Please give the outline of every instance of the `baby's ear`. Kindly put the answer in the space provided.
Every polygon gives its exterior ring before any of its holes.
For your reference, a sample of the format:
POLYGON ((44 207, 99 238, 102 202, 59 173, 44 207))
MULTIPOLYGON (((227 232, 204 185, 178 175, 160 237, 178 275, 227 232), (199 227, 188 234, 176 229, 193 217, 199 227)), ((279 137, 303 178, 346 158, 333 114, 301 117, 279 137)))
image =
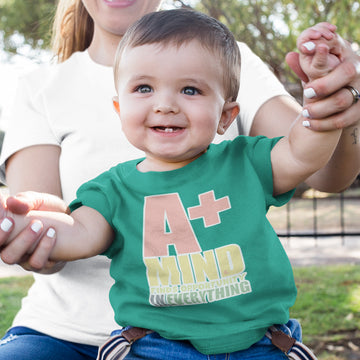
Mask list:
POLYGON ((118 96, 114 96, 112 99, 113 103, 113 106, 115 110, 118 113, 116 114, 120 114, 120 110, 118 96))
POLYGON ((221 135, 223 135, 232 123, 239 113, 240 111, 240 107, 238 103, 236 102, 226 102, 224 105, 220 121, 218 126, 217 133, 221 135))

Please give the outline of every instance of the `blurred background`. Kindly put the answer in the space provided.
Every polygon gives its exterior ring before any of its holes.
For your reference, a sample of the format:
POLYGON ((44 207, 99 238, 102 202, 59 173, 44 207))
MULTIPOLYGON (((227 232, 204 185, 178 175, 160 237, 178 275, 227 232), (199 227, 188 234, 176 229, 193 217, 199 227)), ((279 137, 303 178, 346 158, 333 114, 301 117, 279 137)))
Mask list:
MULTIPOLYGON (((291 316, 300 319, 304 328, 305 342, 312 346, 322 360, 349 360, 360 359, 360 205, 360 188, 358 179, 348 190, 341 194, 324 194, 302 186, 294 198, 284 207, 270 209, 268 217, 281 239, 294 267, 299 295, 291 316)), ((293 1, 263 0, 164 0, 163 9, 190 7, 215 17, 228 26, 238 40, 244 42, 264 61, 292 95, 301 103, 302 99, 302 86, 285 62, 285 55, 290 51, 296 51, 296 39, 303 30, 319 22, 327 21, 337 26, 339 34, 350 42, 355 51, 359 51, 360 35, 360 2, 343 0, 299 0, 293 1)), ((50 48, 51 27, 57 0, 0 0, 0 150, 7 123, 7 113, 13 103, 18 76, 39 65, 53 60, 50 48)), ((15 273, 8 273, 9 267, 2 266, 0 270, 0 336, 4 333, 20 305, 21 298, 33 281, 30 275, 14 279, 15 273)), ((6 191, 6 187, 0 187, 0 191, 6 191)), ((21 275, 29 274, 22 270, 21 275)))
MULTIPOLYGON (((278 0, 164 0, 163 9, 187 7, 204 12, 226 24, 239 40, 244 42, 264 61, 292 95, 301 103, 302 99, 302 85, 285 62, 285 55, 290 51, 296 51, 296 39, 303 30, 317 23, 326 21, 336 25, 341 36, 349 41, 355 51, 359 51, 360 35, 360 1, 316 0, 299 0, 293 1, 278 0)), ((19 0, 0 0, 0 150, 7 123, 7 113, 12 105, 18 77, 38 65, 53 60, 50 50, 51 26, 55 11, 57 0, 37 0, 36 2, 19 0)), ((287 215, 270 213, 273 224, 281 235, 299 233, 294 224, 301 229, 306 228, 306 234, 313 232, 317 235, 321 219, 316 219, 320 213, 318 203, 324 204, 329 213, 334 214, 334 210, 330 211, 334 202, 339 215, 336 215, 337 222, 331 216, 325 216, 330 222, 322 226, 327 234, 332 233, 360 234, 360 225, 357 220, 360 215, 357 211, 360 194, 359 180, 354 183, 349 192, 341 195, 325 195, 310 191, 305 185, 299 187, 295 198, 312 199, 331 199, 327 201, 321 200, 314 205, 314 200, 307 203, 311 210, 307 209, 301 214, 295 212, 294 205, 291 212, 283 208, 276 211, 288 211, 287 215), (299 218, 308 219, 300 222, 299 218), (276 219, 282 219, 282 224, 276 219), (346 209, 351 207, 351 211, 346 209)), ((295 208, 305 209, 303 204, 295 208)))
MULTIPOLYGON (((302 85, 285 62, 285 55, 290 51, 296 51, 296 39, 303 30, 319 22, 327 21, 337 26, 339 34, 350 42, 355 51, 359 51, 360 35, 360 1, 316 0, 301 0, 294 1, 275 0, 164 0, 163 9, 187 7, 204 12, 226 24, 239 40, 244 42, 264 61, 292 95, 301 103, 302 99, 302 85)), ((55 11, 57 0, 37 0, 35 5, 33 1, 13 0, 0 0, 0 150, 7 123, 7 113, 13 104, 17 80, 20 75, 43 63, 52 61, 53 57, 50 51, 51 26, 55 11)), ((291 204, 286 208, 274 209, 269 213, 273 225, 281 236, 297 235, 306 236, 328 234, 353 235, 360 234, 360 225, 358 219, 360 215, 359 199, 360 195, 359 179, 345 194, 320 194, 309 189, 305 185, 298 187, 296 195, 291 204), (295 202, 301 198, 304 202, 295 206, 295 202), (327 209, 324 216, 321 206, 327 209)))
MULTIPOLYGON (((243 41, 264 61, 265 61, 291 94, 301 101, 301 85, 284 61, 286 53, 296 49, 296 38, 304 29, 318 22, 327 21, 337 25, 340 35, 352 43, 355 50, 359 48, 358 42, 360 38, 360 3, 356 1, 320 0, 299 0, 295 1, 263 0, 165 0, 163 8, 186 7, 191 7, 204 12, 220 20, 230 28, 238 40, 243 41)), ((0 0, 0 130, 4 130, 6 126, 6 108, 16 84, 16 78, 22 71, 26 71, 37 63, 50 61, 51 57, 49 50, 50 35, 52 19, 54 15, 56 0, 37 0, 35 5, 33 1, 13 0, 0 0)))

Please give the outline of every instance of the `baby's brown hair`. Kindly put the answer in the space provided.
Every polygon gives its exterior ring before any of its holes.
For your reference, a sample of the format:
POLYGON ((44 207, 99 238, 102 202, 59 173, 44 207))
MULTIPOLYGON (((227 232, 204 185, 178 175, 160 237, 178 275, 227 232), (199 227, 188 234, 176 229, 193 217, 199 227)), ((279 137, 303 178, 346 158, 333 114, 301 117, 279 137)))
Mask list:
POLYGON ((148 44, 174 45, 179 47, 183 44, 195 40, 202 46, 215 56, 219 58, 222 65, 223 77, 223 82, 225 93, 225 99, 228 101, 236 101, 239 89, 240 77, 240 52, 236 41, 233 35, 227 27, 217 20, 202 13, 190 10, 181 9, 154 12, 147 14, 137 21, 127 30, 118 47, 115 59, 114 70, 115 86, 117 87, 119 63, 123 52, 128 47, 132 48, 148 44))

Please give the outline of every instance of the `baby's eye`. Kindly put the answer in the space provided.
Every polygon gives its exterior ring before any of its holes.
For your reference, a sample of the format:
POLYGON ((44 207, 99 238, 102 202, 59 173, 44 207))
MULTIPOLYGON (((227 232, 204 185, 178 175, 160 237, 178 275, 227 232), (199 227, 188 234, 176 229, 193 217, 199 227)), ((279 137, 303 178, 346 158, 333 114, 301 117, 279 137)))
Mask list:
POLYGON ((152 89, 149 85, 139 85, 141 86, 137 86, 135 90, 137 91, 135 92, 144 93, 149 93, 153 90, 152 89))
POLYGON ((182 93, 186 95, 195 95, 200 94, 200 91, 194 87, 188 86, 189 87, 185 87, 182 89, 182 93))

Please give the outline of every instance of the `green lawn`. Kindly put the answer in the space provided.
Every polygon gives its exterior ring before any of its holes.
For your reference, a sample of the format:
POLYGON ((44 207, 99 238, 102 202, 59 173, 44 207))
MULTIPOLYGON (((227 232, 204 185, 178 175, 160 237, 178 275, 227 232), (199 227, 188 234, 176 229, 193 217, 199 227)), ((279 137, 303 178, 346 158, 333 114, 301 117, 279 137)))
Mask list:
POLYGON ((334 266, 296 268, 294 271, 298 292, 298 297, 295 305, 291 311, 291 316, 300 320, 304 330, 305 340, 315 336, 320 336, 336 330, 340 331, 358 329, 360 328, 360 266, 348 265, 334 266))
MULTIPOLYGON (((339 341, 353 331, 360 328, 360 266, 352 265, 331 266, 298 268, 293 269, 298 289, 298 297, 295 305, 291 310, 291 317, 299 319, 303 328, 304 342, 314 348, 320 343, 326 343, 339 341)), ((0 335, 4 334, 20 306, 21 299, 26 293, 33 280, 29 275, 25 277, 0 279, 0 335)), ((319 350, 323 355, 319 358, 328 360, 335 359, 346 359, 340 356, 328 355, 319 350)))
POLYGON ((304 343, 310 345, 313 349, 320 348, 317 355, 322 354, 319 358, 328 360, 359 359, 360 357, 352 357, 351 352, 360 353, 359 333, 357 329, 360 329, 360 266, 356 265, 340 265, 334 266, 295 268, 294 273, 298 291, 298 296, 295 305, 291 310, 291 317, 299 319, 303 329, 304 343), (334 345, 337 350, 336 355, 334 355, 335 350, 327 352, 323 350, 326 345, 334 345), (348 347, 350 342, 353 347, 352 350, 348 347), (348 357, 344 356, 348 353, 348 357))
POLYGON ((34 280, 30 275, 25 277, 17 277, 1 278, 0 281, 0 334, 2 338, 2 336, 10 325, 21 304, 21 300, 26 294, 28 289, 34 280))

